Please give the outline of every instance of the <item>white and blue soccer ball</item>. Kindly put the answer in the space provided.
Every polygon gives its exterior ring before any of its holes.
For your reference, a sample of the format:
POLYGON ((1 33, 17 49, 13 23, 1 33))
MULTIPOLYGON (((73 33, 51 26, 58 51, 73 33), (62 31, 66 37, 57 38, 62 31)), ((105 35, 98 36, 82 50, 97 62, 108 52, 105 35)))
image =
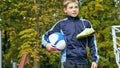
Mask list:
POLYGON ((66 37, 61 33, 57 33, 59 32, 51 34, 48 38, 48 42, 50 43, 60 51, 62 51, 66 46, 66 37))

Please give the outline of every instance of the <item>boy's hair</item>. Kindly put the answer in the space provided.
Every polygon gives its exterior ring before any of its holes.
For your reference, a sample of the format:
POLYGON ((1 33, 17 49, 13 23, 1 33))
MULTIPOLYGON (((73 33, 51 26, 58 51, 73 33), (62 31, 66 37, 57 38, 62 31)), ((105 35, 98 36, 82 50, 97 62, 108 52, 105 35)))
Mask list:
POLYGON ((78 4, 79 4, 78 1, 79 0, 64 0, 63 5, 65 7, 67 7, 68 4, 72 2, 74 2, 78 4))

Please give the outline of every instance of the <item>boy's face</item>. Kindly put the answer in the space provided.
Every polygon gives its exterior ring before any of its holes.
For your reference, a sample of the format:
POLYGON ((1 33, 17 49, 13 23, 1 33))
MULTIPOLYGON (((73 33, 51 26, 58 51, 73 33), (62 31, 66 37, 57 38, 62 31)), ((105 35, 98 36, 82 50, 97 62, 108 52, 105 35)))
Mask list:
POLYGON ((64 8, 64 12, 68 14, 67 15, 71 16, 72 17, 76 17, 78 15, 79 11, 79 7, 77 3, 73 2, 71 4, 70 2, 67 6, 67 7, 64 8))

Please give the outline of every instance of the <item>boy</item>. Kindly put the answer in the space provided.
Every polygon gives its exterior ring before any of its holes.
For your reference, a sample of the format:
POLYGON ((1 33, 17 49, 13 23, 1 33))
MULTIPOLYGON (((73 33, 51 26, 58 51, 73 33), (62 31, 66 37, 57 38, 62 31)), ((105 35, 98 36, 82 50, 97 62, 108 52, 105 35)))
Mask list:
POLYGON ((85 20, 83 20, 78 17, 79 9, 79 5, 77 0, 64 0, 63 4, 64 6, 64 11, 67 15, 67 18, 66 18, 62 20, 61 20, 54 25, 51 29, 42 36, 42 44, 48 51, 55 52, 58 50, 50 44, 52 43, 48 43, 47 40, 48 36, 53 33, 56 32, 60 32, 64 34, 66 36, 67 42, 66 41, 67 45, 66 48, 61 52, 62 56, 61 57, 61 61, 63 65, 63 68, 88 68, 87 65, 87 55, 86 46, 87 44, 90 49, 90 51, 92 58, 92 63, 91 68, 97 68, 98 59, 99 59, 97 51, 97 47, 95 37, 94 35, 90 35, 90 36, 78 39, 76 39, 76 36, 86 28, 90 28, 92 27, 89 21, 84 19, 85 20))

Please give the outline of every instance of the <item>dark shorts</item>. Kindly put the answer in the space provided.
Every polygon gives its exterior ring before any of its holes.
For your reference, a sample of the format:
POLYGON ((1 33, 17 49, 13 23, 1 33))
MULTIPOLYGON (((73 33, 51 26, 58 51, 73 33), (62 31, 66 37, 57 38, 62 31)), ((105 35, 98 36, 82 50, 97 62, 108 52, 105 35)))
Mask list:
POLYGON ((88 64, 74 64, 66 62, 64 62, 62 67, 60 68, 88 68, 87 65, 88 64))

